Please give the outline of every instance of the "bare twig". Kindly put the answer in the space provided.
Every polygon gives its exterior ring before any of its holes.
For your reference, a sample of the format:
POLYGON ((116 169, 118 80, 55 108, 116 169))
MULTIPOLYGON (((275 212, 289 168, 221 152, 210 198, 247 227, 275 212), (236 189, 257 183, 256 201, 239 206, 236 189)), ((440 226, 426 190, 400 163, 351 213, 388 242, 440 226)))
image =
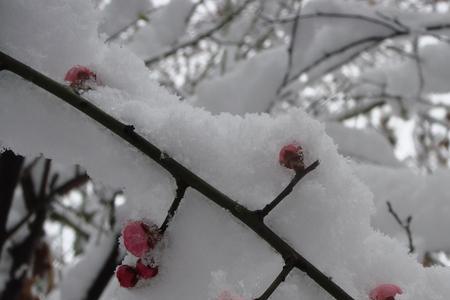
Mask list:
POLYGON ((420 57, 419 50, 419 42, 420 38, 419 36, 415 36, 413 42, 413 50, 415 58, 416 65, 418 77, 417 99, 421 100, 423 90, 425 83, 424 75, 423 72, 422 61, 420 57))
POLYGON ((413 253, 415 249, 414 244, 413 246, 412 232, 411 234, 410 224, 412 220, 412 216, 408 216, 405 220, 406 221, 402 221, 398 215, 393 209, 391 204, 388 200, 386 203, 387 203, 389 213, 393 216, 396 221, 405 231, 407 235, 409 246, 409 253, 413 253))
POLYGON ((253 0, 246 0, 237 10, 230 14, 217 24, 210 29, 204 32, 199 34, 194 38, 187 41, 181 43, 145 61, 146 67, 158 61, 174 54, 181 49, 197 44, 200 41, 210 36, 221 29, 241 13, 253 0))
MULTIPOLYGON (((331 57, 342 54, 351 49, 362 45, 367 44, 362 50, 352 55, 352 58, 369 49, 388 39, 400 37, 407 35, 411 33, 409 30, 400 30, 384 35, 379 35, 366 37, 356 40, 354 40, 334 50, 324 54, 300 70, 289 79, 288 83, 293 82, 303 74, 308 72, 331 57)), ((429 34, 433 32, 433 31, 437 31, 450 28, 450 23, 445 23, 443 24, 439 24, 427 26, 423 28, 422 34, 429 34)), ((335 65, 326 72, 328 72, 333 69, 348 61, 346 60, 335 65)))
POLYGON ((262 218, 263 218, 269 214, 280 202, 290 194, 297 183, 305 176, 310 172, 314 170, 319 164, 319 160, 317 160, 314 162, 309 166, 303 170, 296 172, 295 176, 282 192, 273 200, 262 209, 256 211, 256 214, 262 218))
POLYGON ((289 79, 292 67, 293 62, 293 58, 295 45, 297 32, 298 30, 300 17, 301 9, 301 5, 300 5, 297 11, 297 15, 294 19, 291 30, 290 41, 288 49, 288 62, 286 71, 282 82, 280 86, 277 90, 277 96, 281 92, 282 88, 287 84, 289 79))
MULTIPOLYGON (((318 13, 306 14, 300 15, 300 20, 308 20, 322 18, 332 18, 352 20, 359 20, 370 23, 379 25, 384 27, 393 31, 397 31, 403 29, 388 22, 383 21, 379 19, 368 16, 355 14, 340 13, 336 13, 316 12, 318 13)), ((265 16, 260 16, 266 21, 272 23, 287 23, 296 22, 297 16, 292 17, 288 18, 276 19, 271 19, 265 16)))
POLYGON ((165 219, 163 223, 159 229, 160 234, 164 234, 164 233, 168 227, 169 224, 177 210, 185 193, 185 192, 188 187, 182 180, 177 180, 177 186, 176 195, 173 201, 165 219))
POLYGON ((28 182, 26 177, 23 178, 21 183, 24 191, 24 196, 35 202, 35 207, 29 209, 27 214, 19 221, 8 230, 5 234, 5 240, 9 238, 15 234, 23 225, 27 223, 36 211, 40 209, 44 206, 50 201, 57 195, 62 195, 67 193, 71 190, 84 184, 89 178, 86 174, 82 174, 75 177, 69 180, 57 187, 50 191, 48 195, 45 197, 45 201, 40 201, 38 204, 37 202, 34 190, 30 188, 35 185, 31 182, 24 185, 24 182, 28 182))
POLYGON ((7 150, 0 154, 0 258, 3 251, 3 246, 8 237, 7 230, 6 228, 7 224, 8 217, 12 204, 14 192, 20 177, 20 173, 23 165, 24 159, 23 157, 16 155, 11 150, 7 150))
POLYGON ((269 298, 280 284, 285 281, 286 278, 295 266, 294 264, 286 264, 283 268, 282 270, 272 283, 260 297, 255 299, 256 300, 265 300, 269 299, 269 298))

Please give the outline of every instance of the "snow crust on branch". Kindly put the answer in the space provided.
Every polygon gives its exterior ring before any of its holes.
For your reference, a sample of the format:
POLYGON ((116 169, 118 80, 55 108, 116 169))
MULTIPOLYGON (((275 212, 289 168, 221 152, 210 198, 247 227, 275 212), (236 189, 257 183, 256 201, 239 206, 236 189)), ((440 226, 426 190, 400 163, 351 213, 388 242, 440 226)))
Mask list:
MULTIPOLYGON (((405 293, 397 299, 448 299, 450 270, 441 268, 424 269, 413 256, 408 256, 405 246, 373 229, 370 224, 370 217, 374 210, 371 193, 355 176, 352 169, 337 152, 334 144, 325 133, 323 126, 299 109, 275 118, 264 114, 248 114, 243 117, 225 113, 214 116, 208 112, 184 103, 150 80, 148 70, 137 56, 117 46, 106 46, 98 36, 97 13, 88 1, 24 0, 0 2, 0 49, 62 82, 66 71, 74 64, 90 65, 105 85, 82 95, 112 115, 134 126, 136 130, 208 182, 250 209, 260 209, 275 196, 290 179, 292 174, 278 165, 277 154, 282 145, 297 140, 303 145, 306 164, 320 158, 321 166, 302 181, 288 198, 267 217, 268 224, 299 251, 356 299, 365 299, 372 288, 382 282, 395 282, 405 293)), ((93 178, 109 185, 124 187, 127 198, 126 208, 129 219, 148 218, 161 223, 174 195, 172 178, 154 163, 96 123, 34 86, 7 72, 0 72, 0 140, 21 154, 42 154, 65 163, 82 165, 93 178)), ((221 209, 209 203, 197 192, 190 190, 167 232, 167 245, 161 257, 160 273, 149 286, 132 290, 121 289, 114 281, 110 299, 129 299, 134 300, 213 299, 226 287, 247 298, 260 294, 284 266, 282 259, 254 234, 221 209), (217 281, 217 273, 226 275, 217 281)), ((274 294, 272 299, 331 299, 328 295, 300 272, 294 271, 274 294)))

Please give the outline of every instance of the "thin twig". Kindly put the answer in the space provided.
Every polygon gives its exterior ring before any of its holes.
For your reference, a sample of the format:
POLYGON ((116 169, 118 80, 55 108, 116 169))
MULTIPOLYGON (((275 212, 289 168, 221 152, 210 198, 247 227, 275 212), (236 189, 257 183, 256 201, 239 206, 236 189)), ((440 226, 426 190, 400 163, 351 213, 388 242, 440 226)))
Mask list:
POLYGON ((165 219, 163 223, 159 229, 159 231, 162 236, 168 227, 169 224, 177 210, 185 193, 185 192, 188 187, 187 183, 186 185, 182 180, 177 180, 177 186, 176 195, 173 201, 165 219))
POLYGON ((391 204, 388 200, 386 203, 387 203, 389 213, 393 216, 396 221, 405 231, 407 235, 409 246, 409 253, 413 253, 415 249, 413 242, 412 235, 410 227, 410 224, 412 220, 412 216, 408 216, 405 220, 406 221, 402 221, 398 215, 393 209, 391 204))
POLYGON ((286 264, 283 268, 282 270, 272 283, 260 297, 255 299, 256 300, 265 300, 269 299, 269 298, 282 282, 284 282, 286 278, 295 266, 294 264, 286 264))
POLYGON ((422 64, 422 59, 420 58, 419 49, 419 42, 420 38, 417 36, 415 36, 413 42, 413 50, 415 58, 416 66, 418 77, 418 81, 417 98, 419 101, 422 97, 422 93, 424 88, 425 82, 423 69, 422 64))
POLYGON ((297 14, 292 25, 290 41, 288 49, 288 62, 285 74, 283 80, 281 84, 277 90, 277 95, 279 95, 282 89, 288 82, 292 68, 293 62, 293 58, 295 46, 297 32, 298 30, 300 17, 301 9, 301 4, 297 10, 297 14))
POLYGON ((297 183, 305 176, 310 172, 314 170, 319 164, 319 160, 317 160, 314 162, 309 166, 303 170, 296 172, 295 176, 294 177, 291 181, 279 195, 262 209, 260 210, 255 211, 257 215, 263 218, 269 214, 280 202, 290 194, 297 183))
MULTIPOLYGON (((357 40, 352 41, 347 44, 342 46, 339 48, 324 54, 302 69, 300 70, 290 78, 288 83, 293 82, 303 74, 308 72, 315 67, 322 63, 326 60, 332 57, 343 53, 351 49, 368 43, 368 47, 364 47, 363 51, 367 51, 369 49, 388 39, 400 37, 407 35, 411 33, 409 30, 403 30, 401 31, 396 31, 390 34, 365 37, 357 40)), ((446 24, 439 24, 427 26, 423 28, 423 34, 428 34, 432 31, 437 31, 450 28, 450 23, 446 24)), ((338 66, 342 65, 342 63, 339 63, 331 68, 334 69, 338 66)), ((359 51, 357 54, 361 53, 362 51, 359 51)), ((353 57, 357 55, 354 54, 353 57)))
MULTIPOLYGON (((300 15, 300 20, 316 19, 321 18, 334 18, 352 20, 359 20, 382 26, 387 28, 393 31, 398 31, 399 28, 389 23, 383 21, 379 19, 368 16, 354 14, 340 13, 336 13, 316 12, 318 13, 306 14, 300 15)), ((297 16, 289 18, 275 19, 271 19, 265 16, 260 16, 266 21, 272 23, 285 23, 296 22, 297 16)))
MULTIPOLYGON (((85 183, 89 178, 86 174, 82 174, 71 179, 62 184, 49 192, 49 194, 45 197, 46 199, 37 204, 37 206, 32 209, 29 209, 28 213, 19 221, 8 230, 5 234, 6 237, 5 240, 9 238, 15 234, 23 225, 29 221, 36 211, 40 209, 53 199, 54 196, 58 195, 62 195, 79 186, 85 183)), ((30 199, 36 199, 34 191, 30 189, 29 193, 23 193, 29 195, 33 198, 30 199)), ((24 188, 24 185, 21 186, 24 188)))
POLYGON ((43 173, 41 177, 41 183, 38 195, 37 195, 40 199, 44 198, 46 193, 48 182, 50 172, 51 164, 51 160, 49 159, 45 159, 44 164, 44 168, 43 173))

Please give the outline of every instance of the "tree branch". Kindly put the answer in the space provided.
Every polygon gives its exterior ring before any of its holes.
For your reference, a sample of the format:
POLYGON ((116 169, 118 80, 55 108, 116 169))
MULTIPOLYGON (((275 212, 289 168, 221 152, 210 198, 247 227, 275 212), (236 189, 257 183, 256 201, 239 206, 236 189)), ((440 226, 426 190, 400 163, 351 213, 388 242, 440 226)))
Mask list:
MULTIPOLYGON (((86 295, 82 300, 98 300, 101 296, 109 282, 115 271, 117 262, 119 259, 119 249, 117 243, 113 243, 110 252, 101 269, 100 269, 88 290, 86 295)), ((119 237, 117 236, 115 240, 117 241, 119 237)))
POLYGON ((57 195, 61 195, 65 194, 71 190, 82 185, 83 184, 88 181, 89 177, 85 174, 79 175, 67 181, 49 192, 50 193, 46 196, 46 200, 41 202, 37 201, 34 189, 34 185, 28 173, 21 181, 24 197, 26 199, 25 203, 29 201, 33 203, 34 207, 28 207, 28 213, 18 222, 5 233, 5 241, 12 236, 27 222, 28 222, 35 212, 40 209, 49 202, 57 195))
POLYGON ((265 300, 269 299, 269 298, 280 284, 285 281, 286 278, 295 266, 294 264, 286 264, 283 268, 282 270, 272 283, 261 296, 255 299, 256 300, 265 300))
POLYGON ((227 210, 234 216, 245 224, 281 255, 285 261, 294 261, 296 267, 305 273, 320 286, 336 299, 341 300, 353 300, 353 298, 348 294, 328 276, 323 273, 268 227, 264 223, 259 216, 242 205, 230 198, 166 154, 143 137, 135 132, 133 127, 123 123, 103 111, 86 99, 76 94, 70 89, 16 60, 0 51, 0 63, 4 64, 6 69, 18 75, 44 89, 85 114, 104 126, 119 137, 131 144, 166 170, 175 178, 182 178, 185 183, 199 192, 219 206, 227 210))
POLYGON ((415 249, 415 248, 413 244, 412 234, 410 228, 410 224, 412 220, 412 216, 408 216, 405 220, 406 221, 402 221, 398 215, 393 209, 391 204, 388 200, 386 203, 387 203, 389 213, 393 216, 396 221, 405 231, 407 235, 409 246, 409 253, 413 253, 415 249))
MULTIPOLYGON (((393 31, 398 31, 402 29, 396 24, 394 25, 388 22, 383 21, 379 19, 368 16, 363 15, 340 13, 334 13, 318 12, 316 13, 306 14, 300 15, 300 20, 316 19, 321 18, 331 18, 353 20, 359 20, 378 25, 382 26, 393 31)), ((262 16, 265 21, 272 23, 287 23, 296 22, 297 16, 291 17, 292 18, 273 19, 267 18, 269 17, 262 16)))
MULTIPOLYGON (((324 54, 299 71, 295 74, 289 79, 288 83, 292 82, 298 78, 303 74, 308 72, 315 67, 322 63, 326 60, 332 57, 343 53, 355 47, 366 44, 370 44, 364 48, 364 52, 365 51, 371 48, 388 39, 395 38, 407 35, 411 33, 409 30, 397 30, 390 34, 384 35, 371 36, 352 41, 347 44, 340 47, 330 52, 324 54)), ((427 26, 423 28, 422 34, 428 34, 428 32, 441 30, 450 28, 450 23, 448 24, 439 24, 427 26)), ((340 63, 332 67, 333 69, 343 64, 340 63)))
POLYGON ((172 204, 163 223, 159 229, 160 234, 163 235, 166 230, 167 229, 169 224, 177 210, 185 193, 185 192, 188 187, 182 180, 177 180, 177 187, 175 199, 174 199, 172 204))
POLYGON ((291 181, 279 195, 262 209, 254 212, 262 218, 263 218, 269 214, 278 204, 290 194, 297 183, 305 176, 310 172, 314 170, 319 164, 319 160, 317 160, 309 166, 303 170, 296 172, 295 176, 294 177, 291 181))

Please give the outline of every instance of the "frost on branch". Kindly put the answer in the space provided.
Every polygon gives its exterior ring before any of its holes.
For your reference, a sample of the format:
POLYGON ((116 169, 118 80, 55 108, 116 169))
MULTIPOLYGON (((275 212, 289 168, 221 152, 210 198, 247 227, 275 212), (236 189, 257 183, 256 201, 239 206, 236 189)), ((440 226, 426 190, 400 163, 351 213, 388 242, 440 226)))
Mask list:
MULTIPOLYGON (((430 299, 429 295, 436 295, 436 299, 445 299, 450 292, 449 285, 436 283, 450 281, 450 270, 437 268, 423 269, 400 243, 374 230, 369 223, 374 208, 371 193, 354 175, 353 171, 336 151, 335 145, 324 132, 323 126, 298 109, 279 117, 251 114, 242 117, 223 113, 216 116, 182 102, 148 79, 148 71, 137 57, 121 47, 104 45, 97 37, 94 12, 88 3, 83 1, 63 5, 61 1, 45 0, 42 5, 53 9, 38 11, 33 1, 13 1, 1 4, 0 21, 1 49, 62 83, 66 69, 75 64, 88 64, 93 66, 106 85, 83 94, 87 99, 123 122, 134 126, 135 130, 218 189, 252 210, 260 209, 270 202, 291 179, 292 171, 279 166, 277 159, 279 148, 296 139, 304 145, 304 161, 308 166, 320 157, 320 167, 308 174, 265 220, 269 227, 356 299, 365 299, 379 282, 396 282, 403 290, 402 299, 430 299), (52 49, 57 45, 71 45, 74 38, 80 42, 72 48, 52 49), (33 33, 28 35, 15 34, 18 27, 33 33), (23 16, 20 20, 7 15, 12 13, 23 16), (63 28, 66 23, 72 24, 71 28, 63 28)), ((161 225, 174 197, 174 179, 152 161, 93 121, 54 97, 4 70, 0 75, 0 99, 2 106, 0 113, 0 139, 21 154, 41 153, 61 161, 82 164, 93 177, 113 186, 123 186, 128 199, 126 207, 128 219, 138 220, 148 218, 161 225)), ((181 205, 167 230, 169 238, 167 247, 161 256, 159 272, 148 285, 139 289, 120 289, 116 280, 109 291, 110 299, 129 299, 134 300, 213 299, 224 290, 238 291, 245 298, 261 295, 284 266, 284 259, 238 220, 210 202, 196 190, 188 190, 181 205), (213 286, 213 274, 220 271, 227 275, 225 281, 213 286)), ((329 295, 301 272, 293 272, 273 295, 273 299, 330 299, 329 295)))

